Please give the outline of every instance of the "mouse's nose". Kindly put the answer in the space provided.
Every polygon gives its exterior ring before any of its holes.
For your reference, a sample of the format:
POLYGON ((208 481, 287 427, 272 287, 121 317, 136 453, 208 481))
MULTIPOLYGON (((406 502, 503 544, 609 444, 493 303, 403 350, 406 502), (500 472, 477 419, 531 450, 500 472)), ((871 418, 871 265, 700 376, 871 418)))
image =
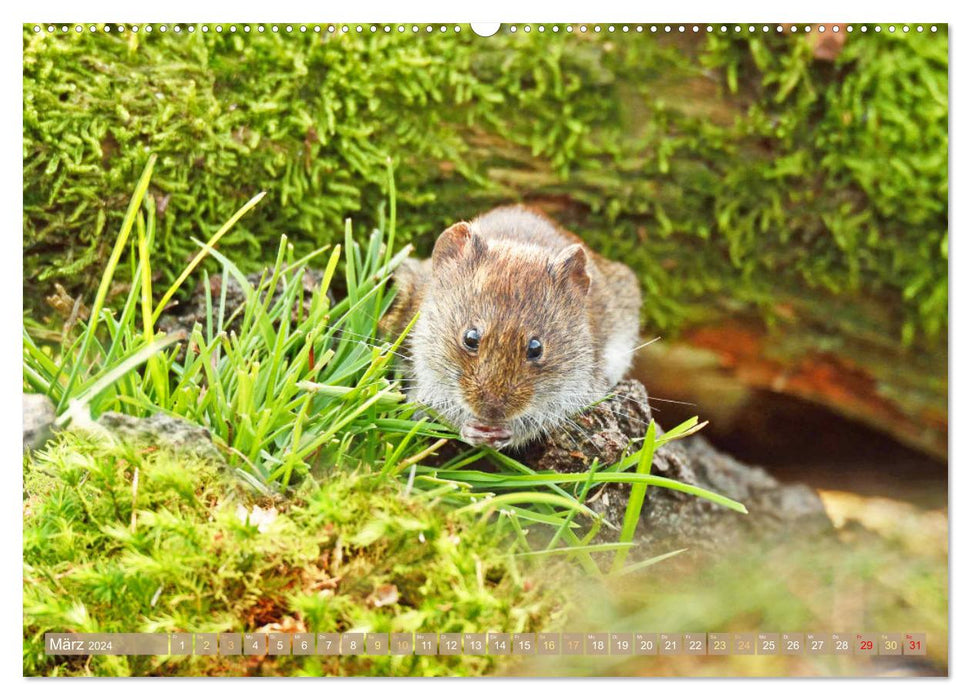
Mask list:
POLYGON ((508 404, 507 400, 493 391, 485 390, 480 393, 479 398, 478 406, 475 407, 478 417, 487 422, 494 423, 501 422, 505 418, 508 404))

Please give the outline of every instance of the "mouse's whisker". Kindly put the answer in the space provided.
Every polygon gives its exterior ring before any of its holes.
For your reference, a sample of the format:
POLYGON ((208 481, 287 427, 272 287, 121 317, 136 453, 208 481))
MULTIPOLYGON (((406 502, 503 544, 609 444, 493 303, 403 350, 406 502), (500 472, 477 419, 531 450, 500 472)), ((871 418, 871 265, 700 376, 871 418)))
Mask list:
POLYGON ((668 403, 690 406, 698 406, 698 404, 694 402, 685 401, 679 400, 668 399, 655 396, 652 396, 649 398, 653 401, 658 401, 668 403))
MULTIPOLYGON (((699 404, 693 402, 663 398, 653 395, 649 395, 649 401, 655 401, 691 406, 696 406, 699 404)), ((643 403, 631 396, 622 394, 612 394, 611 396, 624 400, 628 400, 637 403, 643 403)))
POLYGON ((390 346, 380 345, 366 341, 366 340, 351 337, 347 339, 351 342, 357 343, 376 349, 384 353, 389 353, 407 362, 412 362, 412 356, 391 349, 390 346))
MULTIPOLYGON (((532 426, 529 431, 535 438, 545 438, 552 434, 553 429, 557 427, 562 427, 559 423, 550 421, 546 419, 541 420, 534 416, 526 414, 521 417, 528 426, 532 426)), ((569 433, 565 433, 579 452, 581 446, 576 441, 569 433)))
MULTIPOLYGON (((648 402, 656 401, 668 403, 692 406, 697 406, 697 403, 693 402, 663 398, 662 398, 652 394, 648 396, 648 402)), ((616 398, 622 400, 640 404, 644 404, 645 403, 632 396, 625 394, 611 393, 606 396, 609 398, 616 398)))
POLYGON ((389 340, 375 335, 364 334, 338 327, 331 326, 327 329, 332 331, 335 337, 344 336, 354 337, 360 339, 377 342, 383 342, 390 345, 392 343, 389 340))
POLYGON ((658 341, 662 338, 658 336, 635 347, 626 352, 632 354, 645 347, 649 346, 658 341))
POLYGON ((628 433, 641 434, 646 431, 649 421, 645 420, 642 415, 634 415, 617 412, 611 412, 614 419, 620 422, 626 422, 627 424, 622 431, 628 439, 632 440, 637 439, 628 433))
MULTIPOLYGON (((573 427, 584 438, 584 442, 592 446, 597 452, 598 456, 602 458, 603 454, 602 450, 593 439, 592 434, 588 433, 582 426, 570 417, 566 417, 565 421, 573 427)), ((579 451, 580 449, 580 445, 573 441, 579 451)), ((567 434, 569 437, 569 431, 567 434)))
POLYGON ((608 394, 606 398, 611 399, 615 399, 621 402, 628 402, 633 404, 648 412, 661 412, 661 410, 650 403, 655 397, 649 397, 647 401, 642 401, 632 396, 624 394, 608 394))
POLYGON ((331 326, 328 330, 332 330, 335 337, 346 336, 377 342, 383 340, 377 336, 359 333, 347 329, 331 326))
MULTIPOLYGON (((369 337, 362 334, 344 333, 337 336, 338 339, 342 335, 346 337, 357 341, 366 343, 376 347, 391 349, 393 344, 384 339, 369 337)), ((400 346, 394 351, 405 355, 403 347, 400 346)))
POLYGON ((621 408, 615 408, 608 404, 607 400, 613 398, 617 398, 630 401, 644 412, 650 417, 654 412, 661 413, 661 409, 655 408, 648 403, 642 402, 626 396, 616 395, 608 395, 605 399, 595 402, 584 407, 582 411, 590 411, 603 410, 615 416, 626 418, 630 420, 634 420, 643 421, 642 417, 633 413, 625 411, 621 408))

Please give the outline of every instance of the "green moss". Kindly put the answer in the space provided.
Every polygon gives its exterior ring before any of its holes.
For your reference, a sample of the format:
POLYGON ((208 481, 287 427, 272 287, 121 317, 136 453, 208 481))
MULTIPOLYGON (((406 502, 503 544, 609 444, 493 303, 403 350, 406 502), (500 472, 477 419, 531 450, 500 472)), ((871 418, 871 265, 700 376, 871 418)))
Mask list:
POLYGON ((533 631, 546 629, 563 600, 551 585, 528 585, 530 572, 513 566, 499 544, 497 527, 448 515, 419 497, 406 497, 388 480, 365 474, 335 473, 318 485, 309 482, 287 502, 253 502, 224 474, 224 467, 148 449, 114 447, 77 433, 64 435, 25 464, 24 565, 24 671, 25 675, 270 674, 465 675, 487 673, 495 664, 491 657, 286 657, 276 658, 178 657, 92 657, 88 660, 45 656, 43 636, 46 631, 106 632, 339 631, 533 631), (256 505, 280 510, 264 532, 244 517, 256 505), (392 585, 398 601, 377 607, 372 594, 392 585))
POLYGON ((899 308, 900 336, 909 343, 917 334, 937 345, 946 338, 947 307, 948 167, 947 37, 884 32, 850 36, 833 64, 813 59, 814 36, 798 38, 771 36, 765 39, 713 38, 708 62, 730 72, 760 75, 761 83, 747 100, 747 137, 761 139, 762 155, 754 164, 737 163, 729 172, 727 182, 737 184, 732 201, 721 206, 716 214, 733 231, 733 254, 741 266, 760 264, 771 269, 786 267, 802 276, 805 286, 818 286, 836 293, 886 299, 899 308), (760 249, 770 258, 759 262, 760 249))
POLYGON ((149 150, 161 154, 154 188, 160 211, 159 248, 173 270, 193 244, 257 190, 271 190, 258 216, 243 221, 224 247, 260 266, 284 232, 302 249, 339 239, 342 219, 352 213, 367 223, 383 199, 385 160, 394 157, 400 194, 399 220, 403 240, 415 237, 424 251, 442 226, 503 200, 525 199, 545 204, 607 254, 624 258, 638 270, 649 294, 644 316, 651 329, 676 330, 687 322, 725 312, 755 311, 768 318, 780 298, 833 294, 878 298, 892 310, 882 334, 941 348, 946 335, 947 33, 852 34, 835 63, 814 59, 809 36, 741 34, 674 37, 633 33, 501 33, 485 41, 463 27, 461 33, 292 33, 38 33, 24 29, 25 298, 37 308, 53 277, 82 281, 98 267, 125 197, 149 150))

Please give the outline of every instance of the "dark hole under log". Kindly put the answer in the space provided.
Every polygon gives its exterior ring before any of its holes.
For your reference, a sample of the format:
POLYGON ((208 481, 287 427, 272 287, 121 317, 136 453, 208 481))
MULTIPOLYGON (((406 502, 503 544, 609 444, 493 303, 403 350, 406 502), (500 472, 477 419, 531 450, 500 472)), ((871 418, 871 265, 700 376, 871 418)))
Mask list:
MULTIPOLYGON (((712 421, 702 432, 713 445, 743 462, 763 466, 774 476, 785 482, 801 482, 818 489, 848 491, 864 496, 878 496, 907 501, 924 508, 941 508, 947 505, 947 464, 902 444, 889 435, 803 399, 767 390, 752 390, 741 404, 733 408, 730 415, 712 421)), ((667 403, 652 397, 657 419, 664 425, 676 425, 690 416, 699 415, 703 420, 720 411, 719 407, 706 405, 704 398, 693 397, 694 405, 667 403)), ((668 392, 659 396, 679 399, 668 392)))

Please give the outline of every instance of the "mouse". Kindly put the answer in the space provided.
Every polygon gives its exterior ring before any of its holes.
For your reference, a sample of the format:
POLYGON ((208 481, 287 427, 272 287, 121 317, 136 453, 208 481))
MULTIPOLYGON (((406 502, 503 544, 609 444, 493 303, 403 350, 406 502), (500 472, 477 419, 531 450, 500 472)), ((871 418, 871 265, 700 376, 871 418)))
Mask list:
POLYGON ((519 204, 495 208, 470 220, 457 222, 439 234, 429 259, 406 258, 393 275, 398 295, 381 324, 389 332, 400 333, 418 315, 405 341, 406 397, 454 428, 465 443, 498 449, 519 448, 558 427, 604 396, 630 369, 639 336, 641 295, 637 277, 626 264, 606 259, 540 211, 519 204))

